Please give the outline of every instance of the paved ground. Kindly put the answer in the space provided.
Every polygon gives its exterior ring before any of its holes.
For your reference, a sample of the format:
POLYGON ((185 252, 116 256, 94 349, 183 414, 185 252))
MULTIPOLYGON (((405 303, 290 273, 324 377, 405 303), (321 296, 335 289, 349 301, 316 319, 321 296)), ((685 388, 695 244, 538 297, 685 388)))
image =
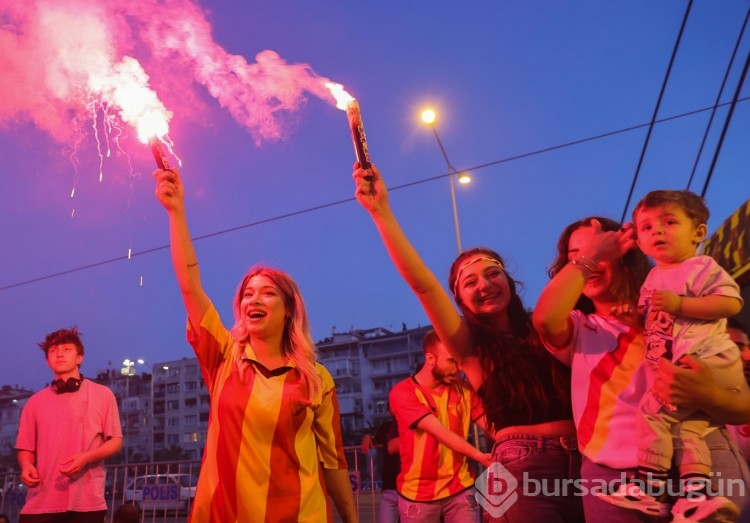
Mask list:
MULTIPOLYGON (((377 523, 376 513, 380 498, 380 491, 373 492, 369 491, 367 492, 362 492, 358 495, 355 495, 355 501, 357 502, 358 506, 359 519, 360 523, 377 523)), ((335 520, 337 523, 341 523, 341 519, 336 515, 335 520)))

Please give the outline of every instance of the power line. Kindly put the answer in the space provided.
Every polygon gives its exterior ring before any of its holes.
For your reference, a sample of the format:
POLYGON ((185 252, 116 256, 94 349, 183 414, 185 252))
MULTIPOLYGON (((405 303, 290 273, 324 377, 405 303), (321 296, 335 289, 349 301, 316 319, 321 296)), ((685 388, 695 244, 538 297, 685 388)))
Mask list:
MULTIPOLYGON (((715 101, 715 105, 708 120, 704 134, 696 156, 696 158, 687 185, 687 189, 690 189, 696 171, 706 142, 717 110, 718 105, 722 96, 735 59, 746 29, 750 15, 750 8, 747 12, 729 61, 720 87, 715 101)), ((703 191, 705 196, 706 186, 703 191)))
MULTIPOLYGON (((562 149, 606 138, 651 126, 655 124, 667 122, 713 110, 718 107, 749 101, 750 97, 744 97, 725 103, 694 110, 658 120, 596 135, 541 149, 466 168, 462 171, 475 171, 521 159, 527 158, 562 149)), ((0 287, 0 292, 67 275, 168 249, 168 244, 109 259, 100 261, 74 268, 14 283, 0 287)), ((276 216, 194 237, 192 241, 198 241, 227 234, 252 227, 302 215, 355 201, 354 197, 343 199, 283 214, 276 216)), ((396 191, 442 179, 455 174, 451 171, 446 173, 395 186, 389 188, 389 192, 396 191)))
POLYGON ((668 81, 688 18, 694 0, 690 0, 687 6, 683 19, 664 78, 657 101, 641 152, 628 194, 621 218, 619 222, 624 223, 626 215, 644 159, 651 135, 666 88, 668 81))
POLYGON ((730 124, 733 116, 736 105, 750 66, 750 52, 749 52, 745 62, 743 70, 739 81, 723 127, 704 185, 700 195, 704 197, 711 179, 730 124))

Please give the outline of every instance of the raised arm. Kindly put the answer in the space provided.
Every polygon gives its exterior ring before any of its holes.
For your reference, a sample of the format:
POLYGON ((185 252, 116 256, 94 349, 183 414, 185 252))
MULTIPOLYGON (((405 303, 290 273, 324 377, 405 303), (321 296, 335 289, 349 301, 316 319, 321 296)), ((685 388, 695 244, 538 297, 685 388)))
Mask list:
POLYGON ((423 261, 404 233, 389 206, 386 186, 378 169, 373 164, 371 170, 355 169, 353 176, 356 187, 355 195, 359 203, 370 215, 396 268, 418 298, 434 329, 453 357, 461 362, 474 353, 469 329, 460 315, 447 292, 423 261))
MULTIPOLYGON (((603 231, 600 222, 592 219, 589 234, 580 244, 572 245, 569 251, 570 261, 552 279, 541 293, 532 316, 532 322, 536 330, 549 346, 559 349, 567 348, 572 335, 572 325, 569 320, 570 315, 582 294, 587 281, 599 272, 599 263, 613 260, 622 256, 635 245, 631 227, 627 226, 618 231, 603 231)), ((558 358, 569 364, 569 355, 559 353, 558 358)), ((610 311, 597 311, 602 312, 610 313, 610 311)))
POLYGON ((562 354, 562 349, 568 347, 572 336, 572 326, 569 317, 581 295, 586 282, 592 273, 583 266, 568 263, 557 273, 541 292, 532 316, 532 322, 536 330, 549 347, 560 350, 561 353, 555 355, 570 366, 570 354, 562 354))
POLYGON ((178 170, 157 170, 153 173, 156 183, 155 193, 157 198, 167 211, 169 222, 170 244, 173 266, 190 322, 195 328, 199 325, 209 307, 210 302, 202 287, 198 262, 188 228, 184 202, 184 188, 178 170))

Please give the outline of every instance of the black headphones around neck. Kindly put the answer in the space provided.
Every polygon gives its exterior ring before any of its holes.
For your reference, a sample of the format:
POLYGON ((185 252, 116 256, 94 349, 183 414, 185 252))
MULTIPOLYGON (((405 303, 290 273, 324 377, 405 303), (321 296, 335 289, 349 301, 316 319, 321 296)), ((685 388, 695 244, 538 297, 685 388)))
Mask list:
POLYGON ((83 375, 79 378, 71 377, 66 380, 61 379, 57 379, 50 382, 50 385, 54 391, 58 394, 69 393, 75 392, 79 390, 83 380, 83 375))

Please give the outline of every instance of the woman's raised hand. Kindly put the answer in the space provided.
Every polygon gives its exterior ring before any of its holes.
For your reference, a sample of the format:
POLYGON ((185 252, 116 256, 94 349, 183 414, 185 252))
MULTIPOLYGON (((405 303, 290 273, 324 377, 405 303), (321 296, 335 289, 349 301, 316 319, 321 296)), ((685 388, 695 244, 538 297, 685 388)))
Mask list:
POLYGON ((355 182, 355 197, 362 207, 371 213, 379 212, 387 207, 387 189, 380 173, 376 166, 372 163, 370 169, 365 170, 360 168, 356 162, 352 176, 355 182))
POLYGON ((174 168, 170 170, 157 169, 152 173, 156 183, 155 194, 162 205, 169 211, 177 210, 183 206, 184 200, 184 188, 178 170, 174 168))

